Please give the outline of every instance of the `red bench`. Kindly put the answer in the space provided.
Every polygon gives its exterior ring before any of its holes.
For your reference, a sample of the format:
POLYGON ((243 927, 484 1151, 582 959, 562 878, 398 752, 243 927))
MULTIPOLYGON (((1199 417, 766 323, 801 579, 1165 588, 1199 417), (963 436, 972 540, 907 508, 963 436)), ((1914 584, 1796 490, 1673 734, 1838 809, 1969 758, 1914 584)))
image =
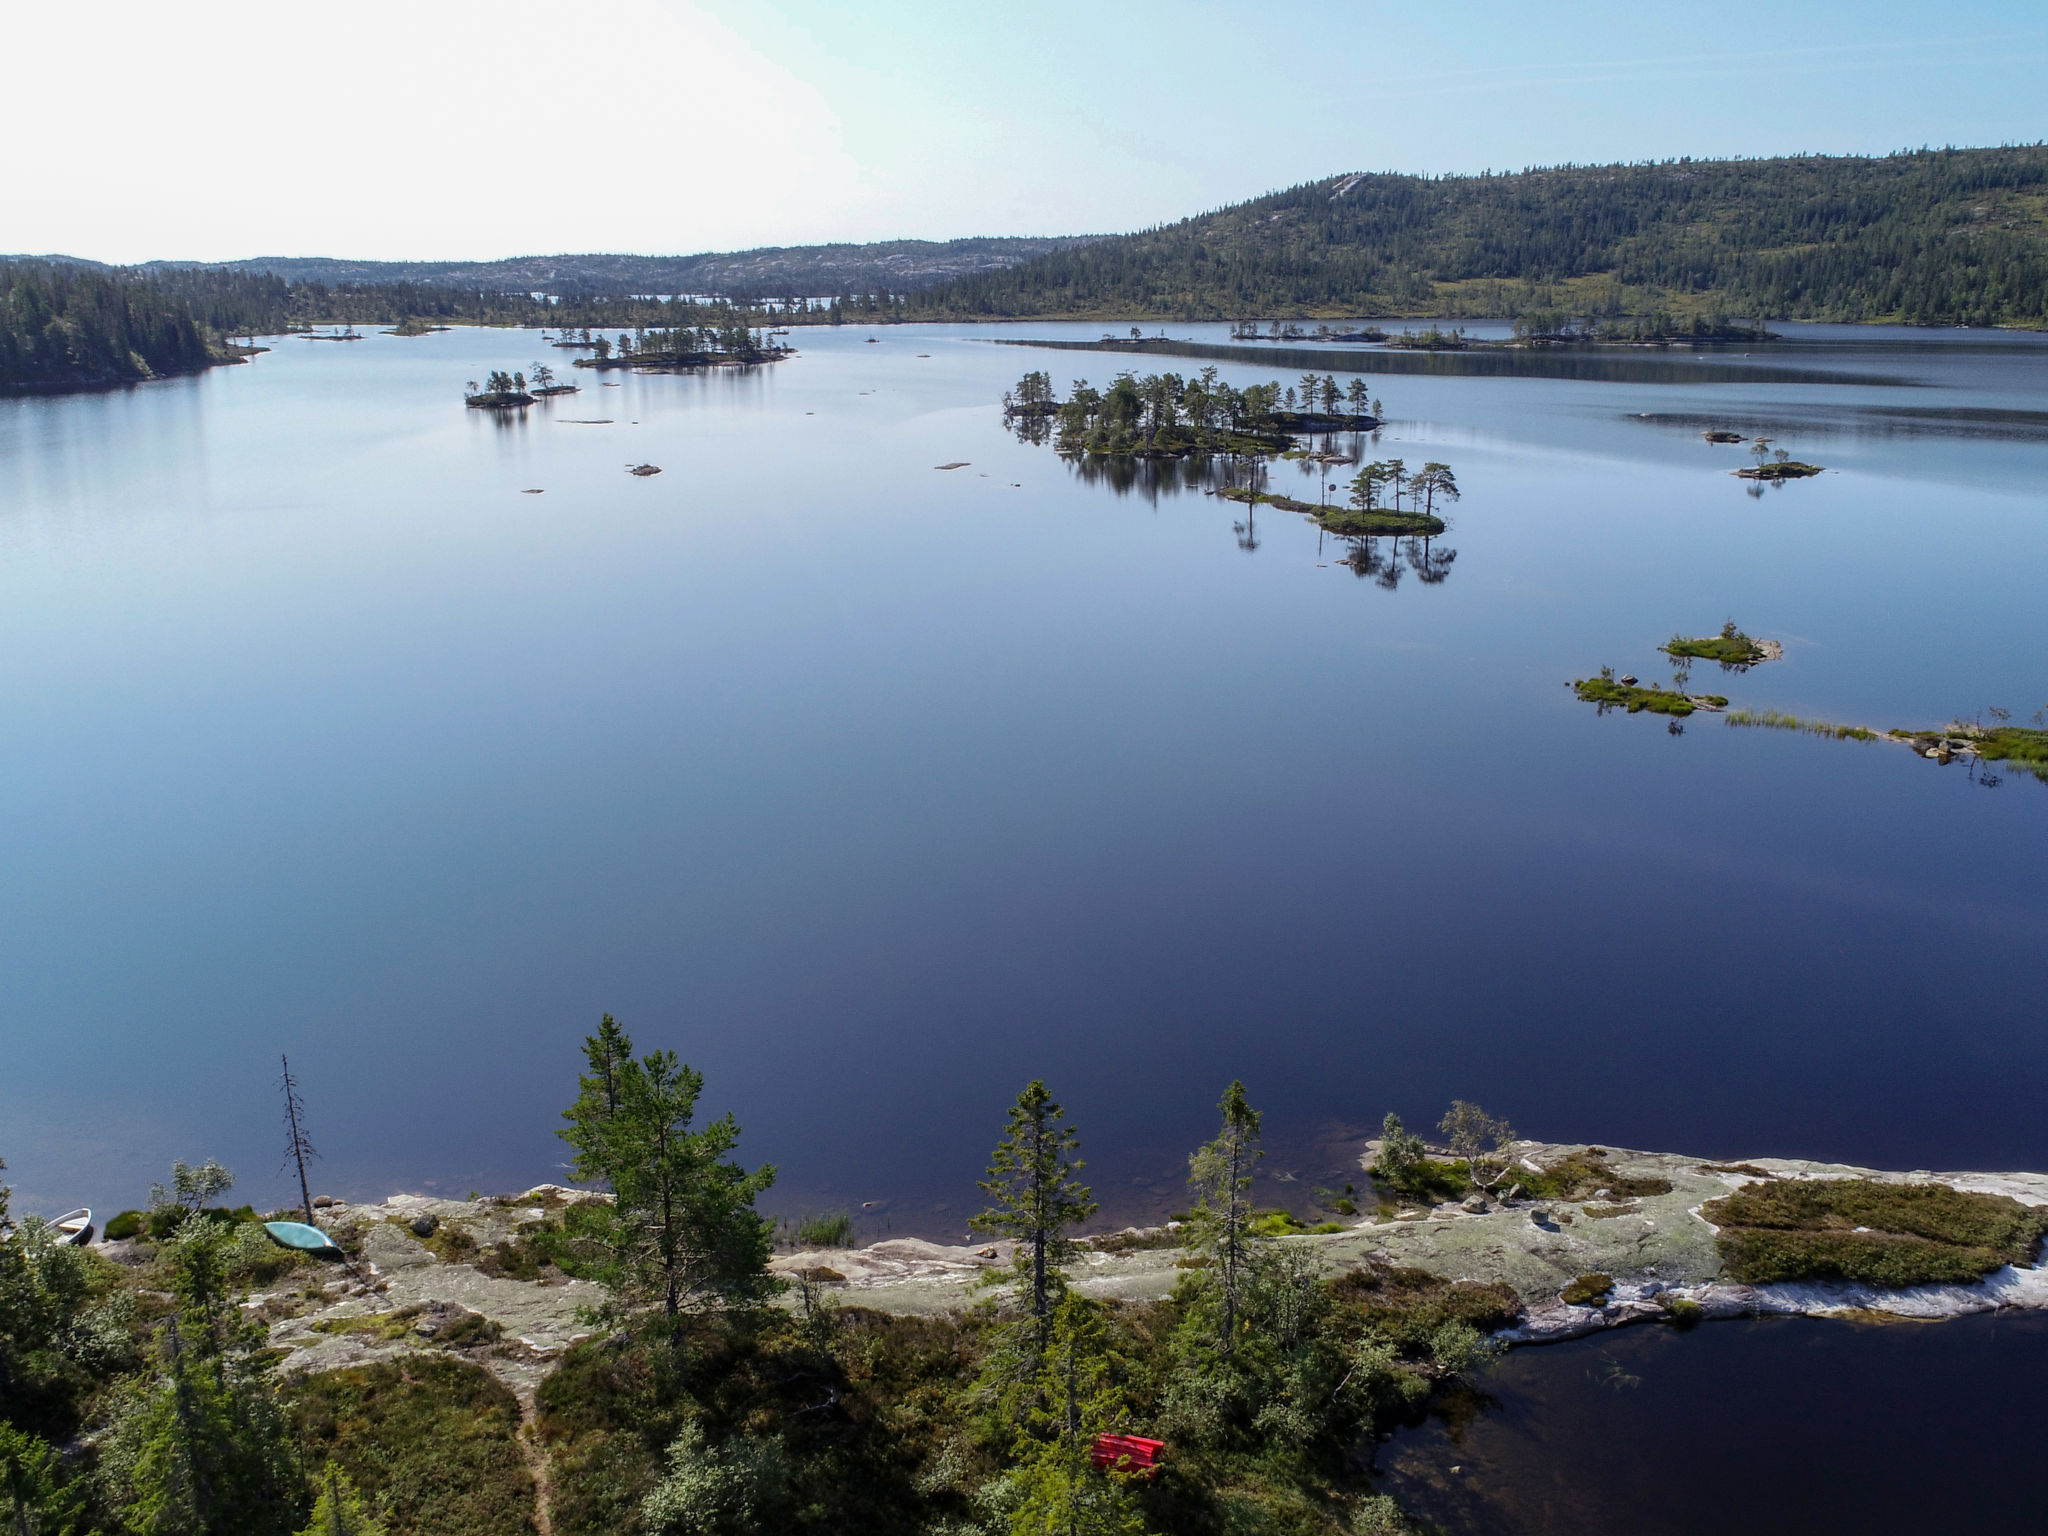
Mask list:
POLYGON ((1144 1437, 1103 1433, 1096 1437, 1091 1454, 1094 1465, 1105 1468, 1115 1468, 1148 1478, 1157 1476, 1166 1442, 1144 1437))

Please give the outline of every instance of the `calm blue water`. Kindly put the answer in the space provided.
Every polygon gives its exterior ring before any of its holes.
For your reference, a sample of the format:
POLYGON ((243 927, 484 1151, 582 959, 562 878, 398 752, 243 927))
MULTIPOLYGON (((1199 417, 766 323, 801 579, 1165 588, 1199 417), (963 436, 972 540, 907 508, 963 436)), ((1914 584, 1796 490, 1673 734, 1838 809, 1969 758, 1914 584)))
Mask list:
MULTIPOLYGON (((1786 645, 1786 660, 1713 685, 1742 704, 1883 726, 2048 703, 2048 343, 2040 338, 1812 329, 1751 362, 1911 384, 1760 382, 1719 354, 1674 383, 1372 374, 1391 423, 1372 453, 1451 461, 1463 485, 1446 581, 1360 579, 1302 519, 1243 511, 1175 485, 1119 491, 1008 435, 996 402, 1027 366, 1105 382, 1123 359, 988 345, 985 336, 1093 335, 1100 327, 799 331, 800 357, 746 376, 628 378, 500 423, 461 408, 463 381, 542 354, 530 334, 470 331, 339 345, 286 339, 253 364, 108 395, 0 401, 0 1135, 19 1209, 135 1204, 173 1156, 228 1161, 251 1199, 281 1198, 276 1055, 291 1052, 335 1193, 512 1188, 559 1174, 553 1127, 600 1011, 708 1072, 707 1108, 739 1115, 747 1158, 781 1165, 778 1209, 866 1200, 894 1230, 954 1231, 1009 1097, 1042 1074, 1076 1114, 1109 1212, 1163 1210, 1230 1077, 1268 1111, 1275 1169, 1312 1177, 1388 1107, 1428 1123, 1453 1095, 1480 1100, 1528 1134, 1737 1156, 1810 1154, 1896 1167, 2047 1166, 2048 786, 2012 777, 1994 791, 1893 748, 1594 714, 1563 686, 1603 664, 1661 679, 1660 640, 1734 619, 1786 645), (1699 428, 1760 430, 1832 472, 1752 499, 1699 428)), ((1227 364, 1240 384, 1284 370, 1227 364)))
POLYGON ((1484 1373, 1479 1411, 1402 1434, 1378 1458, 1389 1488, 1410 1508, 1462 1536, 1579 1536, 1588 1532, 1629 1532, 1649 1536, 1807 1536, 1820 1532, 1909 1533, 2038 1529, 2042 1372, 2048 1365, 2048 1317, 2024 1314, 1974 1317, 1940 1324, 1871 1324, 1787 1319, 1704 1327, 1687 1334, 1649 1326, 1551 1348, 1516 1351, 1484 1373))

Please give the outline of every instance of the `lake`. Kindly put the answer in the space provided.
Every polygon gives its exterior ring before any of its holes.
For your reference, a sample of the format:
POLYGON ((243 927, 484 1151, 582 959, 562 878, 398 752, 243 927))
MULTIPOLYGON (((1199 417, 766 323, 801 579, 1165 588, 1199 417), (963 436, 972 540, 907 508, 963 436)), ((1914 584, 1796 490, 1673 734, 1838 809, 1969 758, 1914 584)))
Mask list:
POLYGON ((2035 1517, 2041 1424, 2039 1385, 2048 1363, 2048 1318, 2027 1314, 1974 1317, 1936 1325, 1793 1320, 1714 1325, 1683 1334, 1667 1327, 1640 1327, 1573 1344, 1514 1352, 1479 1378, 1484 1401, 1397 1438, 1380 1452, 1385 1487, 1420 1515, 1464 1536, 1576 1536, 1623 1530, 1648 1536, 1716 1536, 1729 1531, 1784 1536, 1826 1532, 1910 1532, 2024 1529, 2035 1517))
MULTIPOLYGON (((1429 582, 1384 542, 1364 575, 1302 517, 1222 503, 1176 472, 1089 476, 1004 430, 999 399, 1027 367, 1068 379, 1204 362, 992 345, 989 337, 1091 339, 1099 326, 798 330, 799 356, 766 369, 692 377, 577 374, 584 390, 504 420, 462 408, 464 381, 551 356, 532 333, 470 331, 339 344, 283 338, 252 364, 108 394, 0 401, 0 1144, 20 1210, 136 1205, 173 1158, 221 1157, 258 1204, 285 1199, 276 1058, 288 1050, 308 1098, 319 1187, 344 1195, 518 1188, 563 1174, 556 1124, 601 1011, 707 1072, 706 1109, 739 1117, 745 1158, 778 1164, 777 1212, 864 1205, 861 1230, 957 1235, 1009 1098, 1042 1075, 1078 1119, 1105 1220, 1168 1212, 1223 1087, 1240 1076, 1269 1118, 1269 1199, 1336 1173, 1388 1108, 1427 1126, 1453 1096, 1479 1101, 1529 1135, 1724 1156, 1815 1156, 1894 1168, 2047 1167, 2048 784, 1935 766, 1897 747, 1596 713, 1565 686, 1605 664, 1663 681, 1659 642, 1735 620, 1786 655, 1744 675, 1692 674, 1740 706, 1888 727, 2048 702, 2048 338, 1798 326, 1766 355, 1602 354, 1600 369, 1368 372, 1388 421, 1369 454, 1450 461, 1464 489, 1429 582), (1762 433, 1830 473, 1753 496, 1705 425, 1762 433)), ((1271 488, 1313 494, 1304 466, 1275 464, 1271 488)), ((1299 369, 1220 362, 1239 385, 1299 369)), ((1223 327, 1176 326, 1171 336, 1214 346, 1223 327)))

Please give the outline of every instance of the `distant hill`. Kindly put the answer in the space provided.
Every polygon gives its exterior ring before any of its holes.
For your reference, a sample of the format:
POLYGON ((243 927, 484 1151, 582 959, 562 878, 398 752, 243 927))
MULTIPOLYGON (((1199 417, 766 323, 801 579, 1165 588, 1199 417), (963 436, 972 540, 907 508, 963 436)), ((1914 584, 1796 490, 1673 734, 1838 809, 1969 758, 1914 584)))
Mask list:
POLYGON ((1945 324, 2048 324, 2048 145, 1903 153, 1881 158, 1817 157, 1551 168, 1514 174, 1449 177, 1359 174, 1328 178, 1151 230, 1056 250, 1003 270, 971 274, 917 293, 909 312, 929 317, 1276 317, 1521 315, 1542 309, 1589 315, 1705 312, 1846 321, 1889 320, 1945 324))
POLYGON ((620 295, 686 293, 744 300, 881 292, 904 293, 962 277, 1001 270, 1042 255, 1084 244, 1092 237, 1006 237, 760 248, 748 251, 671 257, 595 254, 521 257, 482 262, 384 262, 315 257, 262 257, 226 262, 154 261, 138 269, 147 272, 201 269, 275 275, 293 283, 376 285, 404 282, 436 287, 493 291, 620 295))

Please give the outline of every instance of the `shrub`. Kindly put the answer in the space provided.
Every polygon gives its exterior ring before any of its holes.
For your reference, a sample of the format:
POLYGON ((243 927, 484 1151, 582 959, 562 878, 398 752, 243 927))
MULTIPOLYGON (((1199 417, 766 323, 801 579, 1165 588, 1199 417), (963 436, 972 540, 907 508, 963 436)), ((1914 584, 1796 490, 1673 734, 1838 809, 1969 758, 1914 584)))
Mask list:
POLYGON ((143 1232, 147 1218, 144 1212, 132 1208, 121 1212, 108 1220, 103 1230, 103 1235, 107 1241, 120 1241, 134 1238, 143 1232))
POLYGON ((1705 1318, 1705 1309, 1701 1304, 1688 1298, 1666 1296, 1659 1297, 1667 1318, 1674 1326, 1683 1329, 1695 1326, 1705 1318))
POLYGON ((1606 1165, 1604 1153, 1590 1149, 1570 1154, 1536 1174, 1529 1174, 1525 1168, 1518 1177, 1531 1197, 1553 1200, 1583 1200, 1604 1189, 1612 1196, 1634 1198, 1668 1194, 1673 1187, 1669 1180, 1658 1176, 1633 1177, 1620 1174, 1606 1165))
POLYGON ((1331 1283, 1332 1295, 1364 1330, 1384 1337, 1408 1357, 1428 1357, 1433 1339, 1447 1323, 1464 1323, 1483 1335, 1514 1325, 1524 1310, 1519 1295, 1505 1283, 1449 1282, 1420 1269, 1374 1264, 1343 1276, 1331 1283))
POLYGON ((1876 1180, 1776 1180, 1747 1187, 1705 1205, 1701 1214, 1721 1229, 1717 1242, 1731 1277, 1744 1282, 1838 1280, 1894 1287, 1934 1283, 1967 1284, 2007 1264, 2028 1262, 2048 1228, 2048 1215, 2003 1196, 1957 1191, 1940 1184, 1902 1184, 1876 1180))
POLYGON ((479 1368, 446 1356, 429 1354, 308 1377, 289 1391, 288 1407, 300 1430, 310 1461, 338 1463, 392 1530, 419 1536, 530 1536, 534 1486, 516 1440, 520 1417, 513 1393, 479 1368))
POLYGON ((666 1474, 641 1503, 641 1516, 647 1530, 661 1536, 747 1536, 775 1526, 788 1501, 788 1472, 780 1437, 735 1436, 716 1446, 708 1445, 701 1426, 688 1422, 668 1449, 666 1474))

